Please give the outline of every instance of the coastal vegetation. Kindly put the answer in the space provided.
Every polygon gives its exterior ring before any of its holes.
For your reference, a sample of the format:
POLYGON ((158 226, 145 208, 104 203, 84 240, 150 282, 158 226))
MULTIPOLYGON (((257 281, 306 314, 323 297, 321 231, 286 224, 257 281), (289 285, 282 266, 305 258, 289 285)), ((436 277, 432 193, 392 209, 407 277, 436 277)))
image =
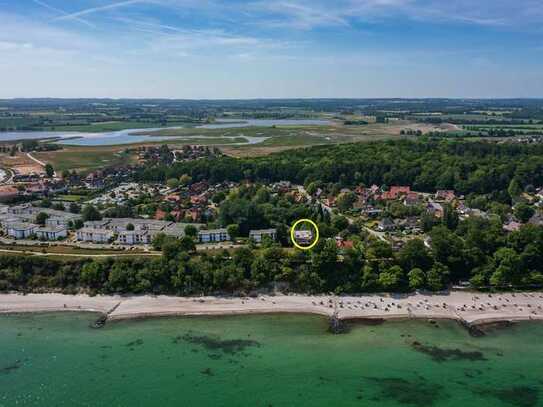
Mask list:
POLYGON ((255 290, 269 290, 278 285, 289 291, 321 293, 326 292, 347 293, 389 291, 409 291, 417 289, 441 290, 450 285, 469 280, 474 286, 504 288, 541 286, 543 282, 541 266, 543 262, 543 229, 529 224, 506 236, 496 222, 478 219, 468 219, 452 229, 443 224, 435 225, 430 233, 431 243, 429 248, 420 240, 410 240, 399 252, 394 252, 390 244, 370 238, 359 241, 353 248, 340 253, 334 240, 321 240, 317 246, 308 253, 280 247, 269 243, 260 248, 244 247, 229 251, 225 250, 212 254, 194 252, 194 243, 189 236, 180 240, 161 237, 154 243, 164 254, 155 258, 137 257, 94 259, 60 260, 37 257, 6 255, 0 256, 0 291, 62 291, 67 292, 176 294, 180 295, 222 293, 249 293, 255 290))

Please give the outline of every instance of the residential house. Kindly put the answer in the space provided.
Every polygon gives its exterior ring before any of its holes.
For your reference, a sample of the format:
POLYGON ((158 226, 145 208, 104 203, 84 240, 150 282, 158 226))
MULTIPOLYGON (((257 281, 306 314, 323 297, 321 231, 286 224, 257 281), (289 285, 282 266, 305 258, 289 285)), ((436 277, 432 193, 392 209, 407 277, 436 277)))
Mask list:
POLYGON ((38 239, 43 240, 50 240, 48 241, 63 239, 67 237, 67 228, 63 226, 48 226, 44 227, 37 228, 35 232, 38 239))
POLYGON ((174 194, 169 194, 164 197, 164 200, 172 203, 176 203, 180 201, 181 199, 180 195, 174 194))
POLYGON ((113 239, 113 232, 109 230, 103 229, 97 229, 84 227, 84 228, 77 230, 76 235, 78 241, 100 243, 107 243, 113 239))
POLYGON ((146 230, 137 230, 129 231, 125 230, 119 232, 117 238, 117 242, 121 244, 128 245, 150 244, 153 238, 157 232, 146 230))
POLYGON ((509 221, 503 225, 503 230, 507 231, 508 232, 512 232, 517 231, 521 228, 522 224, 518 222, 514 221, 509 221))
POLYGON ((444 210, 442 205, 439 203, 433 201, 429 201, 426 206, 426 209, 429 213, 438 218, 442 218, 444 214, 444 210))
POLYGON ((173 223, 174 222, 160 220, 148 219, 124 218, 113 218, 109 219, 104 219, 104 221, 109 220, 106 226, 106 229, 111 230, 116 233, 119 233, 123 231, 127 231, 129 225, 132 225, 136 231, 150 230, 153 231, 160 231, 173 223))
POLYGON ((202 216, 202 212, 201 208, 191 208, 186 212, 185 216, 189 218, 194 222, 196 222, 200 220, 202 216))
POLYGON ((324 199, 323 202, 324 205, 330 207, 335 207, 336 205, 336 197, 332 196, 329 197, 324 199))
POLYGON ((313 235, 312 231, 308 230, 296 230, 294 233, 294 237, 296 241, 299 245, 309 245, 312 243, 313 239, 313 235))
POLYGON ((455 191, 453 190, 438 190, 435 195, 435 199, 436 201, 447 202, 452 202, 455 198, 456 200, 455 191))
POLYGON ((102 219, 104 220, 92 221, 88 221, 84 222, 84 228, 93 229, 103 230, 107 230, 107 225, 109 225, 110 221, 110 219, 102 219))
POLYGON ((6 202, 11 200, 17 197, 20 193, 18 189, 12 186, 0 186, 0 202, 6 202))
POLYGON ((154 219, 157 220, 164 220, 165 218, 168 214, 168 212, 166 212, 158 208, 157 209, 155 213, 154 219))
POLYGON ((46 220, 46 226, 51 227, 56 227, 61 226, 67 228, 74 225, 76 221, 81 219, 81 216, 77 214, 72 214, 66 212, 61 215, 57 214, 53 214, 49 216, 46 220))
POLYGON ((407 232, 414 233, 420 233, 422 230, 420 226, 420 222, 419 218, 415 217, 407 217, 409 218, 397 220, 395 223, 399 228, 407 232))
POLYGON ((47 208, 35 207, 29 204, 23 204, 21 205, 13 206, 8 209, 8 214, 15 216, 22 220, 22 221, 31 223, 36 221, 37 216, 41 213, 45 213, 48 217, 45 224, 50 227, 62 226, 67 228, 77 220, 81 219, 81 215, 59 210, 47 208))
POLYGON ((192 184, 189 188, 190 193, 193 194, 200 194, 204 192, 209 188, 209 184, 207 182, 203 181, 199 182, 197 182, 192 184))
POLYGON ((10 224, 19 223, 29 223, 27 222, 23 222, 20 217, 13 215, 5 215, 1 217, 0 218, 0 227, 6 234, 7 232, 7 228, 10 224))
POLYGON ((292 186, 291 182, 287 181, 279 181, 281 182, 273 183, 271 187, 273 191, 278 192, 285 193, 293 189, 292 186))
POLYGON ((396 226, 392 219, 388 218, 383 218, 379 223, 377 227, 378 230, 383 232, 388 231, 394 230, 396 227, 396 226))
POLYGON ((17 239, 26 239, 34 235, 36 230, 38 227, 37 225, 28 223, 11 223, 6 226, 8 236, 17 239))
POLYGON ((375 195, 381 191, 381 188, 378 186, 374 184, 369 188, 371 196, 375 195))
POLYGON ((271 240, 275 241, 277 236, 277 232, 276 229, 265 229, 261 230, 251 230, 249 233, 249 238, 252 239, 257 243, 261 243, 264 237, 268 236, 271 240))
POLYGON ((214 230, 200 230, 198 234, 199 240, 202 243, 220 242, 229 241, 230 237, 226 229, 216 229, 214 230))
POLYGON ((336 247, 341 250, 353 249, 354 247, 354 242, 351 240, 345 240, 342 238, 338 236, 337 238, 336 236, 336 247))
POLYGON ((408 186, 391 186, 389 191, 386 191, 381 194, 381 199, 384 200, 395 200, 399 198, 400 196, 404 196, 410 193, 411 191, 410 187, 408 186))
POLYGON ((410 192, 406 195, 405 196, 404 201, 404 205, 409 206, 413 206, 417 205, 421 203, 420 195, 418 193, 414 192, 410 192))
POLYGON ((361 213, 361 214, 370 218, 375 218, 379 216, 383 211, 382 209, 376 208, 370 205, 369 205, 362 208, 361 213))
POLYGON ((200 230, 203 226, 203 224, 191 223, 174 223, 164 229, 160 232, 168 236, 179 238, 181 238, 185 236, 185 228, 190 225, 193 226, 198 230, 200 230))
POLYGON ((190 201, 192 205, 206 205, 208 201, 208 198, 206 193, 203 193, 198 195, 190 197, 190 201))

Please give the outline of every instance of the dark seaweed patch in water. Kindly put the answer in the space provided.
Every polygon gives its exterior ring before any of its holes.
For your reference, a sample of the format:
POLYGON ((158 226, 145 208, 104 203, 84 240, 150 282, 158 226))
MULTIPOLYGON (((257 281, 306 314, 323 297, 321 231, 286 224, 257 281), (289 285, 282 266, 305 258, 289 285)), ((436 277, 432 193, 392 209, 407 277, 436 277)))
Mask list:
POLYGON ((426 354, 430 356, 434 361, 441 362, 452 360, 487 361, 482 352, 476 351, 463 351, 459 349, 452 349, 440 348, 436 346, 424 345, 416 341, 412 343, 412 348, 417 351, 426 354))
POLYGON ((0 372, 5 373, 3 374, 8 374, 20 368, 21 366, 21 362, 22 361, 18 360, 17 361, 10 365, 5 366, 0 368, 0 372))
POLYGON ((252 347, 260 347, 260 343, 256 341, 243 339, 223 340, 222 339, 204 335, 194 335, 190 333, 185 334, 185 335, 174 338, 173 342, 178 343, 182 340, 189 343, 200 345, 207 350, 214 351, 221 351, 226 354, 234 354, 241 353, 247 356, 249 355, 242 352, 247 348, 252 347))
POLYGON ((521 407, 533 407, 538 405, 539 397, 539 391, 536 387, 526 386, 514 386, 503 389, 492 389, 476 390, 475 393, 485 396, 491 396, 499 400, 512 406, 521 407))
POLYGON ((481 370, 477 369, 465 369, 464 372, 464 376, 470 378, 476 378, 474 377, 479 376, 484 373, 481 370))
POLYGON ((143 345, 144 341, 141 339, 137 339, 137 340, 130 342, 125 345, 126 347, 130 347, 143 345))
POLYGON ((201 373, 205 375, 211 376, 215 375, 214 374, 210 368, 207 368, 201 371, 201 373))
POLYGON ((379 378, 367 377, 365 379, 374 383, 379 386, 380 390, 377 398, 372 399, 376 401, 382 401, 385 399, 394 400, 401 404, 424 407, 433 405, 438 401, 446 397, 446 395, 443 390, 443 386, 436 384, 428 383, 426 379, 420 377, 415 380, 410 381, 402 378, 379 378))

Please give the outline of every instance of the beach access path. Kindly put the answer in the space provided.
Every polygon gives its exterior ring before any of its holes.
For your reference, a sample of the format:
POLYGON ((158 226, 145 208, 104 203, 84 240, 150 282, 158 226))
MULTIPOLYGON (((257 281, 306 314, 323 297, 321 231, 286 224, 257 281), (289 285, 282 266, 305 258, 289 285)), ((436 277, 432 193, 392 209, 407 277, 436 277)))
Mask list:
POLYGON ((349 296, 334 296, 284 295, 249 297, 210 297, 138 296, 101 296, 46 294, 0 294, 0 313, 46 312, 63 311, 86 311, 107 314, 109 320, 117 320, 166 316, 221 315, 231 315, 281 313, 317 314, 330 317, 334 316, 341 320, 364 319, 449 319, 472 325, 504 321, 543 320, 543 292, 503 293, 485 293, 461 291, 452 291, 444 294, 393 294, 349 296))

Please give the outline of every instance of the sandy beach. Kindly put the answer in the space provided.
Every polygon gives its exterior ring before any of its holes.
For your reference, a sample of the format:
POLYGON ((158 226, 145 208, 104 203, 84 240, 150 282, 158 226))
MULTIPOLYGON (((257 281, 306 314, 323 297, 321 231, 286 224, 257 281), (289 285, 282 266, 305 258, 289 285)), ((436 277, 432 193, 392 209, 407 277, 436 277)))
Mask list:
POLYGON ((291 295, 261 296, 253 298, 188 297, 156 296, 100 296, 49 294, 0 294, 0 313, 48 312, 61 311, 83 311, 107 314, 110 321, 163 316, 214 315, 229 315, 269 313, 308 313, 329 316, 337 315, 340 320, 361 319, 392 319, 399 318, 450 319, 473 325, 502 321, 543 320, 543 292, 488 294, 460 291, 454 291, 446 294, 427 295, 423 294, 399 295, 321 296, 291 295))

